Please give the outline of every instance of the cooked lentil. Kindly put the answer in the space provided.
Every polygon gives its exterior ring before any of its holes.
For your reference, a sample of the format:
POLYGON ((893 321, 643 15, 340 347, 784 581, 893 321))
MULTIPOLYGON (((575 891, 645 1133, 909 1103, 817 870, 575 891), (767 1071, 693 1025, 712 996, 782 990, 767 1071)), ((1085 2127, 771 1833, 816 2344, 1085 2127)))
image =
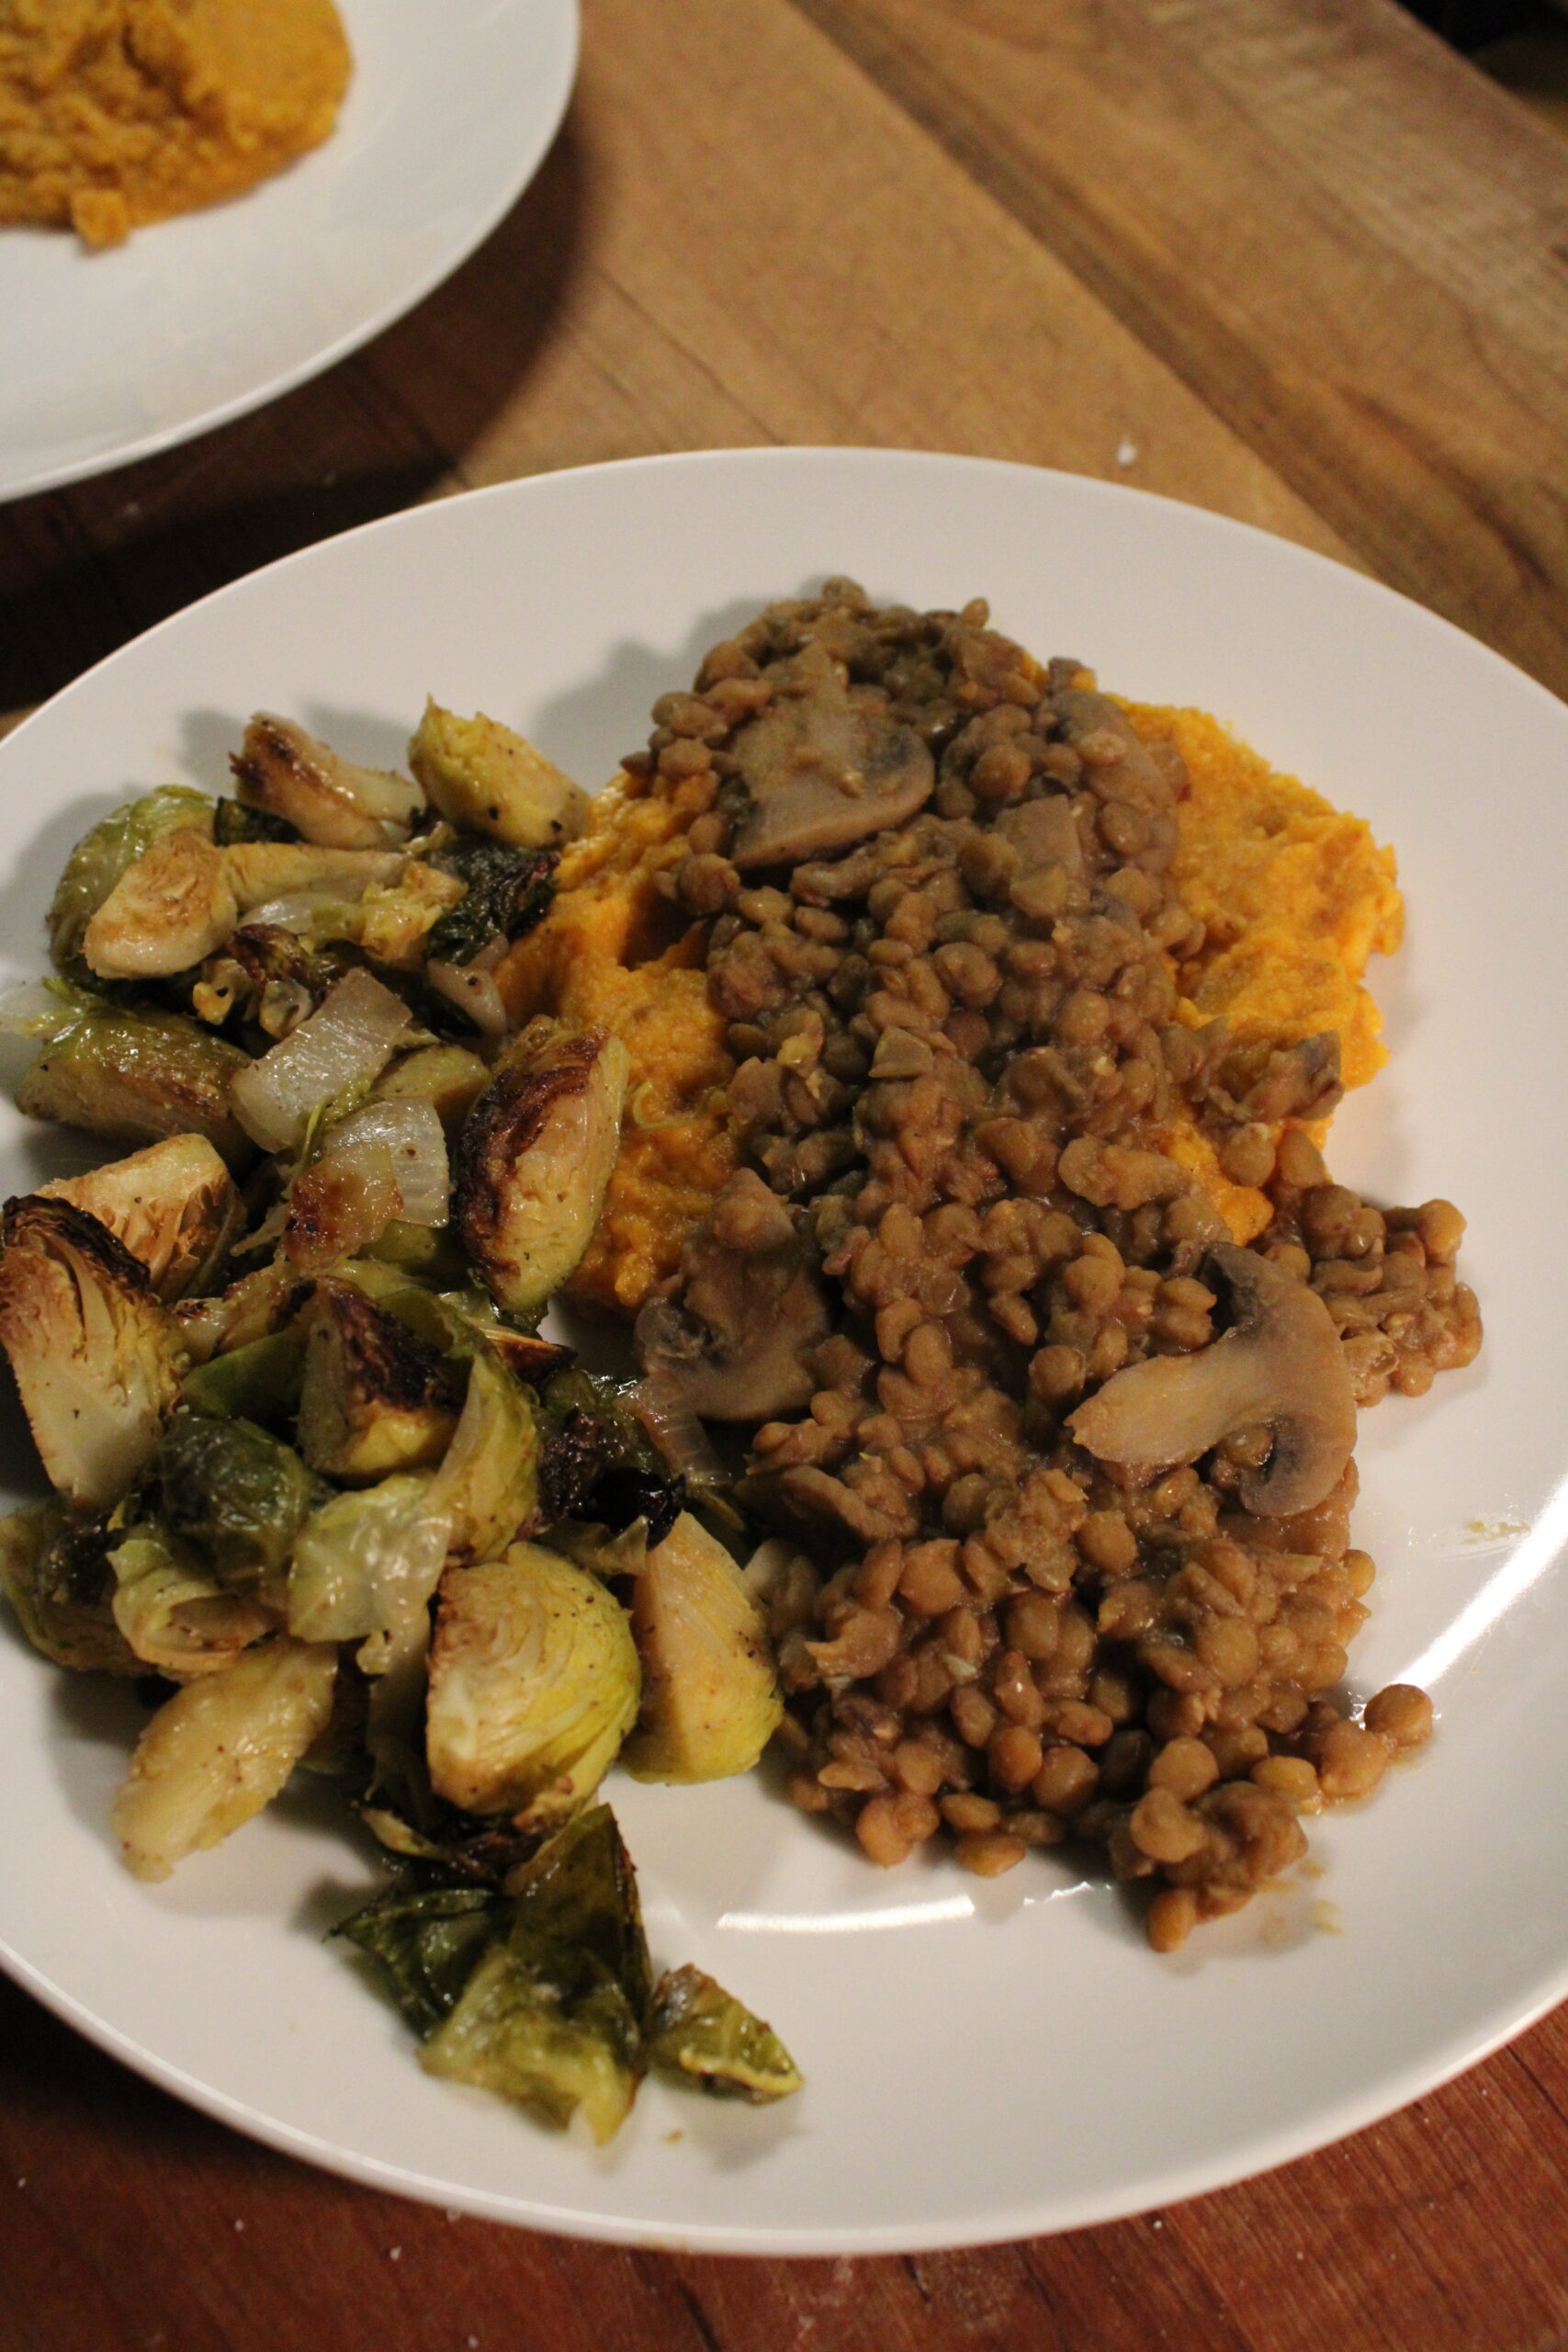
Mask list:
POLYGON ((1197 1461, 1151 1476, 1096 1459, 1073 1439, 1067 1416, 1116 1373, 1153 1357, 1197 1357, 1224 1337, 1228 1306, 1208 1253, 1229 1238, 1214 1202, 1163 1147, 1184 1121, 1230 1183, 1255 1189, 1270 1218, 1252 1247, 1324 1301, 1362 1407, 1472 1360, 1481 1340, 1477 1303, 1454 1269, 1464 1220, 1447 1202, 1381 1211, 1329 1178, 1315 1140, 1338 1094, 1338 1036, 1328 1031, 1283 1048, 1180 1018, 1179 974, 1201 960, 1206 931, 1172 879, 1183 762, 1170 734, 1145 742, 1072 659, 1042 664, 990 628, 983 603, 955 614, 880 609, 841 580, 815 599, 776 605, 706 657, 692 693, 665 696, 634 773, 711 787, 663 887, 707 931, 707 987, 736 1066, 728 1099, 740 1156, 791 1208, 832 1305, 832 1337, 811 1347, 809 1408, 756 1428, 742 1492, 760 1517, 800 1531, 804 1555, 773 1591, 794 1801, 852 1824, 867 1856, 888 1867, 945 1831, 964 1868, 992 1876, 1069 1834, 1104 1847, 1116 1877, 1150 1884, 1149 1939, 1173 1951, 1198 1922, 1235 1909, 1305 1850, 1299 1815, 1370 1794, 1394 1752, 1428 1736, 1430 1702, 1396 1685, 1353 1719, 1337 1690, 1373 1572, 1348 1542, 1354 1463, 1314 1507, 1281 1518, 1247 1510, 1240 1493, 1275 1442, 1269 1425, 1237 1429, 1197 1461), (728 859, 745 814, 743 730, 825 663, 869 724, 914 730, 935 765, 929 801, 907 820, 761 875, 728 859))

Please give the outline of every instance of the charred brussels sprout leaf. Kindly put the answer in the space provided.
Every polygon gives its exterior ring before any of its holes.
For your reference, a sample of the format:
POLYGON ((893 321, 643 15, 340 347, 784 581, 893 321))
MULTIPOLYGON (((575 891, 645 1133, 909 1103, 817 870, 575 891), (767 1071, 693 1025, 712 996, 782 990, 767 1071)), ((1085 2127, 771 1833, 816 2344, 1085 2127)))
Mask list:
POLYGON ((801 2087, 803 2079, 785 2048, 773 2030, 703 1972, 689 1964, 665 1973, 655 1991, 648 2023, 647 2057, 650 2069, 714 2095, 761 2103, 782 2098, 801 2087))
POLYGON ((236 799, 220 796, 216 804, 213 821, 213 840, 220 848, 254 842, 299 842, 301 837, 297 828, 285 819, 267 810, 250 807, 236 799))
POLYGON ((220 1419, 187 1411, 176 1416, 164 1433, 157 1461, 164 1521, 171 1532, 192 1544, 209 1564, 216 1579, 228 1589, 247 1589, 285 1570, 295 1539, 317 1498, 317 1484, 296 1452, 246 1419, 220 1419))
POLYGON ((597 2142, 606 2143, 629 2111, 642 2070, 641 2027, 649 2004, 649 1971, 632 1867, 608 1808, 600 1806, 578 1817, 547 1844, 517 1878, 510 1929, 479 1961, 456 2007, 424 2047, 423 2063, 436 2075, 478 2085, 518 2102, 551 2124, 564 2128, 580 2105, 597 2142))
POLYGON ((422 1889, 394 1885, 332 1928, 332 1936, 344 1938, 371 1957, 403 2016, 421 2037, 428 2037, 453 2010, 494 1931, 504 1908, 502 1899, 491 1888, 472 1885, 422 1889))
POLYGON ((464 898, 436 922, 428 935, 428 953, 434 961, 465 966, 497 936, 511 941, 522 937, 544 917, 554 895, 557 858, 554 851, 507 847, 495 842, 467 841, 434 854, 430 864, 465 884, 464 898))
POLYGON ((612 1382, 573 1368, 548 1379, 543 1393, 541 1423, 540 1504, 546 1525, 567 1518, 600 1524, 615 1535, 646 1518, 649 1546, 661 1543, 684 1505, 684 1485, 663 1462, 612 1382))

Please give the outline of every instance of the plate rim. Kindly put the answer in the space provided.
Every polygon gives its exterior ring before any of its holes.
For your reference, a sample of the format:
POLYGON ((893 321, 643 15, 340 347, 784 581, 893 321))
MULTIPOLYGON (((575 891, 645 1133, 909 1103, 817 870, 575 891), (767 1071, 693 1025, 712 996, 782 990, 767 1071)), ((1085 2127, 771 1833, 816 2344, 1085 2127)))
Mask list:
MULTIPOLYGON (((1568 1996, 1568 1951, 1527 1991, 1497 1999, 1474 2026, 1445 2035, 1431 2050, 1358 2097, 1338 2098, 1249 2140, 1240 2171, 1222 2154, 1150 2169, 1122 2193, 1090 2190, 1079 2202, 1055 2195, 1048 2216, 1024 2203, 934 2223, 924 2222, 780 2228, 698 2221, 681 2226, 608 2212, 592 2213, 462 2187, 335 2145, 193 2076, 104 2019, 0 1938, 0 1965, 51 2011, 112 2057, 209 2116, 275 2149, 362 2185, 502 2222, 604 2244, 762 2257, 868 2256, 1008 2243, 1121 2220, 1233 2187, 1366 2130, 1484 2061, 1568 1996)), ((1275 559, 1328 571, 1375 607, 1389 598, 1465 643, 1551 708, 1557 725, 1568 720, 1568 704, 1504 655, 1411 596, 1336 559, 1250 523, 1127 483, 1011 460, 948 452, 834 445, 768 444, 628 457, 513 479, 384 515, 285 555, 180 608, 106 655, 29 714, 0 745, 0 788, 14 741, 150 640, 263 579, 320 558, 323 550, 409 526, 448 507, 526 499, 562 479, 741 466, 834 465, 889 472, 960 469, 1010 477, 1043 477, 1094 498, 1179 508, 1202 530, 1269 542, 1275 559)))
MULTIPOLYGON (((126 468, 199 438, 287 396, 353 355, 413 311, 477 252, 530 187, 557 141, 578 80, 581 50, 581 0, 538 0, 557 13, 565 40, 564 69, 540 119, 540 133, 517 151, 525 160, 446 249, 378 308, 310 355, 265 382, 173 424, 154 429, 96 454, 48 467, 10 484, 0 472, 0 506, 44 494, 126 468)), ((246 189, 235 202, 257 191, 246 189)))

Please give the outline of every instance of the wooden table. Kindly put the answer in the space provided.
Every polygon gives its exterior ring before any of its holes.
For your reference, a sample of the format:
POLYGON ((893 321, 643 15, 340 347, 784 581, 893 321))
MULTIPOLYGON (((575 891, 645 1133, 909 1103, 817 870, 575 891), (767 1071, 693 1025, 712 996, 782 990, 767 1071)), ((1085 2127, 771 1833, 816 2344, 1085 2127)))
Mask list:
MULTIPOLYGON (((266 560, 368 517, 475 483, 645 450, 774 442, 874 443, 982 452, 1124 480, 1240 516, 1369 569, 1485 639, 1562 694, 1568 684, 1568 147, 1383 0, 587 0, 583 77, 566 130, 526 198, 451 283, 357 357, 261 414, 141 467, 0 511, 0 714, 34 703, 155 619, 266 560)), ((251 2145, 146 2086, 0 1984, 0 2352, 852 2352, 1316 2351, 1316 2346, 1542 2352, 1568 2342, 1568 2012, 1462 2080, 1359 2138, 1244 2187, 1140 2220, 1028 2245, 860 2263, 733 2262, 603 2249, 509 2232, 355 2189, 251 2145)))

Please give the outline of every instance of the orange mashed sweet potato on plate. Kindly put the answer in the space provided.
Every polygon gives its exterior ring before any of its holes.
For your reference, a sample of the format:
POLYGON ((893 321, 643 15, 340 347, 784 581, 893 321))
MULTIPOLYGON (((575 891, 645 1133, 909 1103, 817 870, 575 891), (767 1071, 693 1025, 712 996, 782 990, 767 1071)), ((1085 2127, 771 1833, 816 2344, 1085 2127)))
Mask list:
POLYGON ((73 226, 89 246, 112 246, 139 226, 235 196, 325 140, 333 128, 353 62, 333 0, 0 0, 0 225, 73 226))
MULTIPOLYGON (((725 1020, 707 1001, 705 924, 690 925, 660 887, 660 875, 682 856, 685 831, 710 796, 701 787, 622 775, 593 802, 587 832, 562 854, 557 899, 545 922, 513 950, 498 978, 514 1018, 547 1010, 613 1029, 627 1045, 631 1074, 622 1148, 595 1237, 569 1289, 577 1303, 631 1316, 656 1283, 673 1272, 685 1237, 739 1160, 725 1091, 733 1066, 725 1046, 725 1020)), ((1223 1015, 1236 1043, 1286 1047, 1328 1029, 1339 1035, 1343 1085, 1363 1085, 1385 1060, 1376 1007, 1362 980, 1370 955, 1396 948, 1404 922, 1393 851, 1377 845, 1365 821, 1339 811, 1298 779, 1278 773, 1216 719, 1198 710, 1124 706, 1142 737, 1172 741, 1183 754, 1191 789, 1179 807, 1179 843, 1173 870, 1187 905, 1206 925, 1203 948, 1177 969, 1180 1018, 1194 1029, 1223 1015)), ((1203 1184, 1239 1242, 1261 1231, 1272 1214, 1263 1192, 1229 1181, 1195 1118, 1182 1112, 1163 1148, 1203 1184)))

